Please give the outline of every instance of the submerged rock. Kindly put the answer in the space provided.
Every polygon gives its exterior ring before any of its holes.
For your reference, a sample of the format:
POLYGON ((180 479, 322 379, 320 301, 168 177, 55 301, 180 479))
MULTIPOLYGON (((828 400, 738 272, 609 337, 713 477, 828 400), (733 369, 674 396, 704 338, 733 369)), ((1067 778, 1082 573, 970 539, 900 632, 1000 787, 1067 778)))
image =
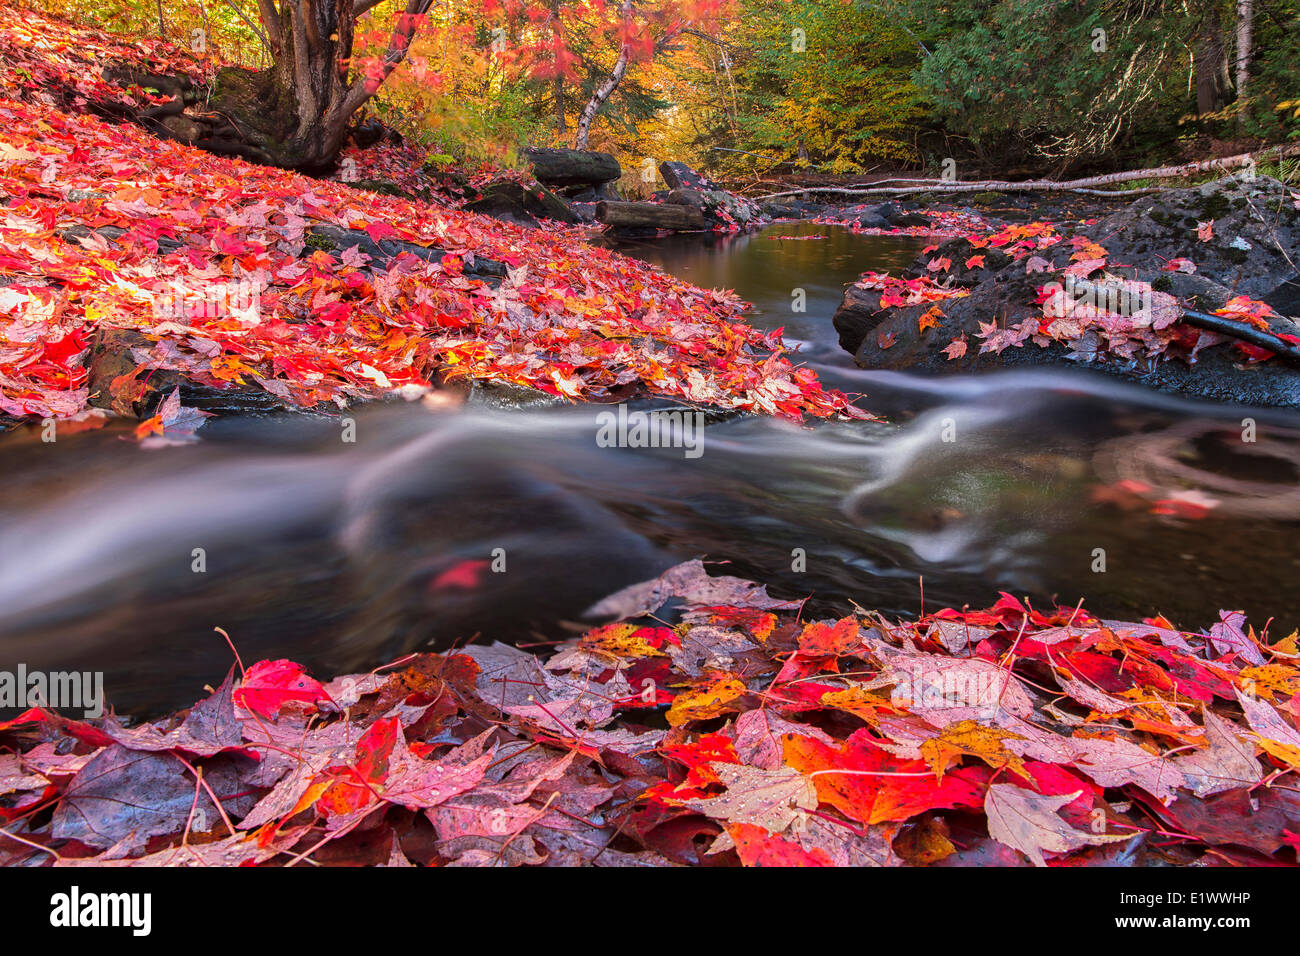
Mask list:
POLYGON ((86 359, 88 373, 89 404, 128 418, 144 419, 157 412, 162 402, 178 388, 182 406, 217 415, 233 415, 292 411, 291 407, 271 393, 254 384, 208 381, 173 370, 149 367, 150 353, 157 341, 135 330, 102 326, 96 332, 86 359))

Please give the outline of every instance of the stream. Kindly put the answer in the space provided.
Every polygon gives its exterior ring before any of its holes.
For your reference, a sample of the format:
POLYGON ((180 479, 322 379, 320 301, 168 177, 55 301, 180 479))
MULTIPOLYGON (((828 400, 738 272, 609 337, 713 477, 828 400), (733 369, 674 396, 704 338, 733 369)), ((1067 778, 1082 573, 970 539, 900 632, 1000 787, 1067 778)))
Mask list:
POLYGON ((617 248, 700 285, 733 289, 756 306, 747 319, 761 328, 781 328, 828 384, 853 393, 890 423, 827 423, 808 428, 752 417, 707 426, 698 458, 678 448, 598 448, 598 407, 527 411, 432 411, 418 403, 369 407, 356 413, 356 442, 342 443, 337 422, 300 417, 213 420, 195 445, 146 451, 112 427, 43 443, 29 435, 0 436, 5 489, 0 517, 0 669, 103 670, 106 696, 120 711, 145 714, 187 705, 223 678, 234 658, 215 626, 228 632, 243 660, 290 657, 326 676, 373 667, 412 650, 478 639, 542 647, 583 630, 585 610, 603 595, 697 555, 785 597, 813 596, 810 613, 844 613, 851 601, 892 614, 994 603, 999 589, 1130 619, 1161 612, 1181 627, 1206 628, 1223 609, 1244 609, 1255 626, 1282 637, 1300 624, 1300 416, 1286 412, 1189 404, 1090 373, 1050 371, 927 379, 859 370, 839 347, 830 321, 843 287, 864 269, 899 269, 923 242, 857 236, 839 227, 780 222, 754 234, 618 244, 617 248), (1126 481, 1169 490, 1177 504, 1163 506, 1124 490, 1126 481), (796 288, 805 290, 806 312, 791 311, 796 288), (1254 441, 1243 441, 1243 418, 1252 420, 1254 441))

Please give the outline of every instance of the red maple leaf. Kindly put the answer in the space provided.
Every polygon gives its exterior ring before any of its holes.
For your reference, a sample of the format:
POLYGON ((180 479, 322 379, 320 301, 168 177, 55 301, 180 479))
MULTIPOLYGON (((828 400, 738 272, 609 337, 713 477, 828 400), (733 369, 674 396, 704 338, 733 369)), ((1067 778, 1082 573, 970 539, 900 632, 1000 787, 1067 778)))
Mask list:
POLYGON ((309 705, 313 710, 317 703, 331 700, 322 685, 307 675, 301 666, 289 660, 260 661, 249 668, 239 686, 234 692, 235 701, 246 709, 265 717, 275 717, 284 705, 294 702, 309 705))

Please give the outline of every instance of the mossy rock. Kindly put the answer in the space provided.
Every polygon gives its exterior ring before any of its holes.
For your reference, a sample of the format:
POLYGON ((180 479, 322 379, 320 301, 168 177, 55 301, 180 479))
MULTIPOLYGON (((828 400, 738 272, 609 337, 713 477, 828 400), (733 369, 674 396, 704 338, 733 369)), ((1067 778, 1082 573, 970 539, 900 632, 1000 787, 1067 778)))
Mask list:
POLYGON ((401 188, 391 181, 374 179, 364 179, 346 183, 351 187, 374 193, 408 199, 416 198, 409 192, 401 188))
MULTIPOLYGON (((1198 210, 1200 219, 1204 221, 1223 218, 1232 211, 1234 205, 1222 192, 1214 192, 1205 198, 1198 210)), ((1244 206, 1244 201, 1241 201, 1241 206, 1244 206)))

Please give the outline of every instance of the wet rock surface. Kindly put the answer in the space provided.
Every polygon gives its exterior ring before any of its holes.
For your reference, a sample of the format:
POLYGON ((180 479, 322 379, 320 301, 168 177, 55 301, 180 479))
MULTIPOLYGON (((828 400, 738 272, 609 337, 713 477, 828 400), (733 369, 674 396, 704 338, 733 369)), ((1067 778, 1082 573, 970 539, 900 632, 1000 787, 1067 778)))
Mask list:
MULTIPOLYGON (((833 320, 843 348, 854 353, 859 367, 946 374, 1008 368, 1048 366, 1086 367, 1164 391, 1213 401, 1272 406, 1300 406, 1300 370, 1280 358, 1252 362, 1228 341, 1200 348, 1191 364, 1182 359, 1124 358, 1102 352, 1089 352, 1054 341, 1043 348, 1031 340, 999 351, 981 351, 980 330, 993 323, 1002 330, 1043 314, 1040 289, 1061 279, 1075 249, 1067 241, 1037 252, 1043 261, 1027 272, 1027 256, 1014 259, 999 250, 958 237, 941 243, 902 274, 905 279, 936 275, 927 267, 937 259, 950 259, 954 266, 940 284, 969 291, 969 296, 882 310, 880 291, 850 285, 833 320), (952 359, 941 350, 964 335, 969 343, 965 354, 952 359), (981 255, 984 265, 964 269, 961 264, 981 255)), ((1233 178, 1192 188, 1163 190, 1069 228, 1052 217, 1051 203, 1040 203, 1038 221, 1056 222, 1062 234, 1086 237, 1105 248, 1107 274, 1151 284, 1151 289, 1174 296, 1181 308, 1210 313, 1242 295, 1268 303, 1278 314, 1267 319, 1272 334, 1300 335, 1300 281, 1295 264, 1300 250, 1300 214, 1292 188, 1263 176, 1251 182, 1233 178), (1167 267, 1183 258, 1196 268, 1190 275, 1167 267)))
MULTIPOLYGON (((182 406, 218 416, 235 416, 277 414, 314 414, 312 409, 297 409, 255 383, 202 381, 173 370, 149 368, 150 356, 157 340, 135 329, 101 326, 96 332, 85 357, 90 406, 129 418, 144 419, 157 413, 164 400, 178 390, 182 406)), ((354 249, 369 257, 366 267, 382 268, 405 253, 430 262, 440 262, 446 250, 390 238, 376 240, 364 231, 315 222, 305 233, 304 256, 320 249, 337 255, 354 249)), ((513 394, 510 386, 482 387, 463 397, 471 404, 520 407, 554 403, 553 397, 531 389, 514 390, 529 395, 513 394)), ((465 275, 494 287, 506 276, 506 267, 502 263, 482 258, 471 258, 461 263, 465 275)), ((95 237, 105 241, 120 241, 126 231, 109 225, 93 231, 80 225, 64 230, 66 239, 95 237)), ((168 239, 159 239, 160 252, 183 248, 183 243, 168 239)), ((333 407, 324 412, 338 414, 333 407)))
POLYGON ((86 360, 90 405, 129 418, 146 418, 156 413, 164 399, 178 389, 182 405, 215 415, 238 415, 294 412, 291 407, 260 387, 248 384, 223 383, 224 387, 193 380, 174 370, 160 369, 141 369, 155 343, 153 339, 133 329, 101 327, 96 333, 86 360))
POLYGON ((659 171, 669 190, 656 196, 663 202, 685 205, 698 209, 713 228, 727 229, 757 225, 770 219, 756 202, 726 190, 682 162, 666 161, 659 165, 659 171))
POLYGON ((1127 264, 1142 276, 1158 274, 1167 260, 1187 257, 1195 263, 1198 275, 1206 276, 1234 293, 1268 301, 1270 295, 1284 296, 1282 290, 1300 291, 1297 260, 1300 255, 1300 214, 1290 188, 1274 180, 1262 177, 1250 182, 1232 178, 1188 189, 1170 190, 1137 199, 1132 205, 1103 219, 1083 232, 1107 247, 1112 262, 1127 264), (1201 240, 1197 229, 1208 225, 1209 238, 1201 240))
MULTIPOLYGON (((617 159, 611 153, 596 151, 553 148, 531 148, 524 151, 532 166, 534 175, 539 183, 568 195, 593 190, 619 179, 623 171, 617 159)), ((616 198, 611 195, 600 198, 616 198)))

